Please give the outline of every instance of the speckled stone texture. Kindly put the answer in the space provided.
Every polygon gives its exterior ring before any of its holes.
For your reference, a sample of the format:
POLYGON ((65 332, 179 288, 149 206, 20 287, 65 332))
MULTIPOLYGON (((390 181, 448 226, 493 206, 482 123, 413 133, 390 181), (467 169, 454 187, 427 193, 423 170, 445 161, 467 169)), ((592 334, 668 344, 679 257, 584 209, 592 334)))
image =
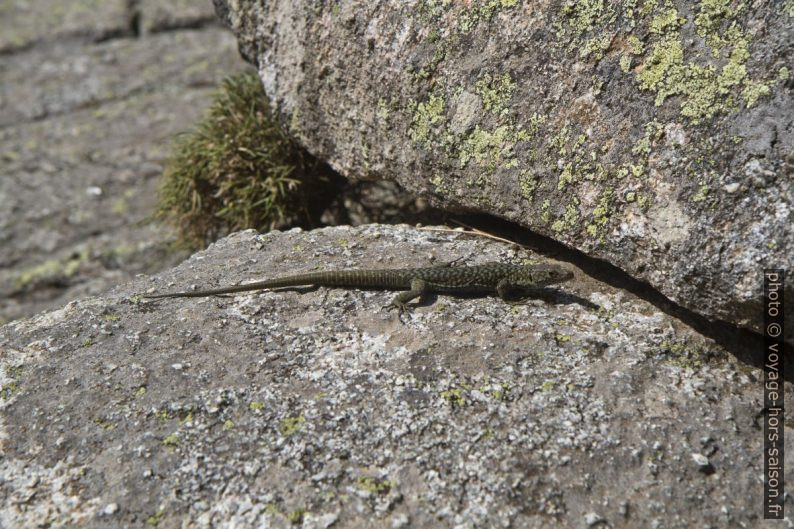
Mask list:
POLYGON ((220 24, 209 1, 39 0, 0 2, 0 323, 57 308, 78 297, 96 294, 132 278, 135 274, 168 268, 185 257, 167 251, 175 236, 168 228, 150 220, 156 204, 160 177, 174 135, 189 128, 209 105, 210 95, 225 76, 240 72, 247 66, 239 57, 234 37, 220 24))
MULTIPOLYGON (((765 266, 794 269, 791 205, 794 201, 794 102, 792 98, 794 51, 794 7, 791 2, 667 1, 566 0, 538 2, 512 0, 457 2, 439 0, 348 2, 214 0, 218 12, 236 34, 244 56, 257 65, 268 94, 284 122, 312 152, 352 179, 391 179, 444 207, 472 209, 492 213, 606 260, 650 284, 676 302, 710 318, 760 330, 762 270, 765 266)), ((788 333, 794 332, 794 319, 787 319, 788 333)), ((794 300, 791 280, 786 294, 794 300)))
MULTIPOLYGON (((398 268, 462 258, 462 265, 537 259, 489 239, 439 231, 374 225, 258 235, 250 231, 233 234, 155 278, 142 276, 99 297, 73 301, 61 309, 0 326, 0 527, 186 527, 355 528, 762 527, 761 367, 728 352, 637 296, 599 283, 576 269, 574 279, 523 305, 508 304, 496 297, 431 297, 402 319, 383 308, 394 293, 324 288, 262 292, 226 297, 145 301, 139 296, 153 291, 234 284, 296 272, 350 268, 398 268)), ((790 371, 786 376, 786 399, 793 399, 790 371)), ((787 446, 787 466, 791 469, 794 446, 787 446)))

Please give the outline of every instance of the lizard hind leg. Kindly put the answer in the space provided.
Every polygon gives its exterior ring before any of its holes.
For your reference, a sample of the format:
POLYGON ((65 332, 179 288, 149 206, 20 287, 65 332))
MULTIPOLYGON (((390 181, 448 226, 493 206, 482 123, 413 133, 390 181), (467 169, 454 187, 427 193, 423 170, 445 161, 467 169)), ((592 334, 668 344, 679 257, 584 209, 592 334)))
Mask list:
POLYGON ((428 292, 428 285, 425 280, 418 278, 411 279, 410 290, 399 293, 392 301, 389 306, 390 309, 397 309, 401 315, 402 314, 410 309, 408 302, 412 301, 413 299, 420 298, 428 292))

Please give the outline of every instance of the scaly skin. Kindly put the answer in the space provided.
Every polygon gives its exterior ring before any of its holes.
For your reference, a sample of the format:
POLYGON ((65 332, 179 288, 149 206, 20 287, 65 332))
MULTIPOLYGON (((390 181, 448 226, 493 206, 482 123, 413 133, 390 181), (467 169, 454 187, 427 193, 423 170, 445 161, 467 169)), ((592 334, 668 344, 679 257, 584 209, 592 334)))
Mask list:
POLYGON ((350 288, 380 288, 394 290, 406 290, 395 297, 390 306, 404 312, 408 307, 407 303, 428 293, 477 294, 496 293, 506 301, 511 291, 525 291, 567 281, 573 277, 573 273, 557 265, 516 265, 496 263, 474 266, 453 266, 449 264, 421 268, 368 270, 348 270, 307 273, 223 288, 148 295, 144 298, 202 297, 257 290, 311 285, 318 286, 350 288))

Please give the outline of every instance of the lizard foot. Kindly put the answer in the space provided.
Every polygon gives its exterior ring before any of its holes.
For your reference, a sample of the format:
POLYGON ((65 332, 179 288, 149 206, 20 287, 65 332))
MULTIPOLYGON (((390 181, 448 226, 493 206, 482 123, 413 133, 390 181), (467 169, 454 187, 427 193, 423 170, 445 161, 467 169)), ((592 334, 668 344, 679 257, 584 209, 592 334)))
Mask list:
POLYGON ((397 310, 400 315, 410 312, 411 308, 405 303, 395 300, 389 304, 383 307, 384 309, 389 310, 397 310))
POLYGON ((401 323, 405 324, 403 316, 411 313, 411 307, 405 303, 397 301, 393 301, 388 305, 384 306, 383 308, 389 311, 393 310, 397 310, 398 314, 398 318, 401 323))

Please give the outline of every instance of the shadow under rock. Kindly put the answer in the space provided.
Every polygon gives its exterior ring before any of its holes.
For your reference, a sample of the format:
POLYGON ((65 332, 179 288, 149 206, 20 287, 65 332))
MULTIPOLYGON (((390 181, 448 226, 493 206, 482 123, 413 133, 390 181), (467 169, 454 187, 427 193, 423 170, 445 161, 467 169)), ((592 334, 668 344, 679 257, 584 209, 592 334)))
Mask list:
MULTIPOLYGON (((633 277, 618 267, 603 260, 592 257, 552 239, 517 225, 489 215, 479 214, 466 217, 467 224, 475 228, 498 236, 514 242, 548 257, 568 262, 576 266, 589 276, 613 287, 627 291, 653 305, 662 312, 679 320, 710 339, 745 364, 763 370, 765 359, 763 337, 757 333, 722 320, 710 320, 704 316, 677 304, 647 283, 633 277)), ((784 362, 783 379, 794 384, 794 362, 784 362)), ((785 355, 794 361, 794 346, 785 342, 784 347, 785 355)))

